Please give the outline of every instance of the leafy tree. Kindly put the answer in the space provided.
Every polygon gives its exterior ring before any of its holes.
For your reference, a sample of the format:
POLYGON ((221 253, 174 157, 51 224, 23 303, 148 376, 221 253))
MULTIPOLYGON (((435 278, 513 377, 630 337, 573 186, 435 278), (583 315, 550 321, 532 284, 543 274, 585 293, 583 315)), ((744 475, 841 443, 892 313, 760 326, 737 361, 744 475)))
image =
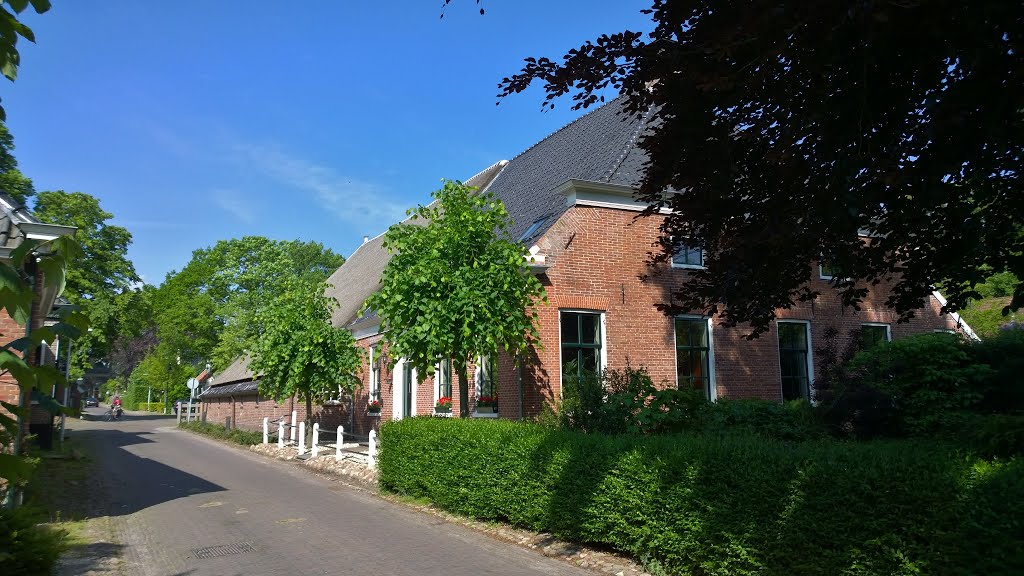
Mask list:
POLYGON ((35 193, 32 181, 28 178, 18 169, 17 161, 13 155, 14 145, 13 137, 4 123, 0 121, 0 191, 6 194, 19 204, 23 204, 35 193))
POLYGON ((887 303, 905 320, 921 307, 937 282, 946 286, 949 311, 964 307, 989 270, 1006 270, 1016 275, 1011 309, 1024 306, 1024 236, 1019 213, 1020 178, 1024 171, 1024 3, 1000 0, 913 2, 808 2, 801 0, 652 0, 653 31, 647 36, 633 30, 607 34, 567 52, 560 61, 529 57, 522 71, 500 82, 500 97, 520 92, 536 81, 545 85, 547 106, 569 93, 575 109, 601 102, 606 88, 619 90, 627 112, 647 121, 638 145, 648 158, 638 193, 651 214, 670 208, 661 228, 664 261, 680 240, 704 250, 707 269, 695 273, 674 293, 666 311, 694 310, 721 314, 725 324, 751 323, 754 336, 767 329, 777 309, 815 298, 810 262, 823 260, 844 271, 833 283, 847 305, 856 307, 867 295, 866 286, 893 280, 887 303))
POLYGON ((139 319, 119 317, 117 313, 119 296, 140 280, 127 253, 133 237, 126 228, 107 223, 114 215, 103 210, 97 197, 80 192, 69 193, 60 190, 40 192, 36 198, 35 215, 43 222, 77 227, 76 237, 82 248, 83 256, 68 268, 66 297, 74 304, 82 306, 89 315, 93 330, 82 336, 72 350, 72 375, 78 377, 96 363, 108 357, 111 346, 123 329, 120 321, 137 322, 139 319))
POLYGON ((255 318, 260 331, 251 352, 251 370, 260 376, 260 392, 279 401, 297 394, 306 401, 307 421, 312 420, 312 405, 336 396, 342 390, 352 394, 361 381, 355 375, 361 366, 362 356, 350 332, 331 326, 331 313, 336 302, 324 296, 325 283, 298 279, 284 280, 282 292, 271 304, 260 309, 255 318))
POLYGON ((304 282, 322 282, 344 262, 344 258, 319 243, 295 241, 274 241, 258 236, 249 236, 239 239, 223 240, 210 247, 194 251, 191 261, 179 272, 172 272, 158 291, 156 315, 160 339, 181 351, 181 356, 191 362, 207 357, 218 368, 226 366, 237 356, 250 348, 257 334, 255 318, 259 311, 280 295, 287 283, 296 280, 304 282))
MULTIPOLYGON (((32 30, 19 21, 16 15, 21 14, 30 4, 36 13, 41 14, 49 10, 51 6, 50 0, 1 0, 0 5, 0 72, 11 81, 15 80, 20 62, 20 55, 16 47, 19 37, 35 43, 35 37, 32 30), (6 10, 5 3, 13 12, 6 10)), ((6 120, 5 110, 0 105, 0 120, 6 120)))
POLYGON ((547 301, 541 283, 524 267, 528 255, 525 247, 506 238, 511 222, 503 204, 491 194, 474 192, 473 188, 456 181, 445 181, 443 188, 432 193, 437 202, 410 210, 413 222, 394 225, 385 234, 384 245, 392 256, 383 272, 381 288, 366 301, 365 308, 376 311, 382 320, 382 329, 393 359, 403 357, 421 374, 432 373, 439 358, 450 358, 459 377, 460 411, 463 417, 468 415, 468 364, 479 355, 495 353, 501 347, 515 356, 532 344, 539 343, 534 306, 539 300, 547 301))

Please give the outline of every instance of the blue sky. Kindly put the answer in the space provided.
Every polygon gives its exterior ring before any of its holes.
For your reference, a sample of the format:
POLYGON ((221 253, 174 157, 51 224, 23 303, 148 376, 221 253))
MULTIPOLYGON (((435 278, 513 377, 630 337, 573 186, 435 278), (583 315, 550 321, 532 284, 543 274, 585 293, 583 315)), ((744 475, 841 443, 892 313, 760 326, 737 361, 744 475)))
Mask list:
POLYGON ((441 0, 374 2, 312 0, 304 2, 220 1, 57 0, 49 13, 24 18, 36 33, 37 45, 21 42, 22 64, 17 82, 0 85, 21 170, 33 179, 37 190, 62 189, 93 194, 135 238, 129 254, 147 283, 160 283, 169 270, 182 268, 194 250, 224 239, 249 235, 318 241, 348 256, 366 235, 380 234, 409 207, 426 201, 442 177, 465 179, 498 160, 510 158, 579 115, 566 99, 552 112, 541 112, 542 91, 538 88, 495 104, 498 81, 518 71, 525 56, 556 56, 604 32, 651 29, 650 19, 638 11, 651 3, 637 0, 585 1, 484 0, 486 15, 480 16, 474 0, 456 0, 439 20, 441 0))

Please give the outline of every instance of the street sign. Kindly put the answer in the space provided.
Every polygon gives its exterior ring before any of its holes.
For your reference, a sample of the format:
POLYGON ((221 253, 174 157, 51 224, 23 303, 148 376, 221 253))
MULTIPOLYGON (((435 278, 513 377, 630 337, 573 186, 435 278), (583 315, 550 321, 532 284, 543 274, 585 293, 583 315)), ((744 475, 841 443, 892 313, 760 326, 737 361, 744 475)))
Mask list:
POLYGON ((187 383, 187 387, 191 390, 195 390, 199 385, 199 381, 195 378, 190 378, 187 383))

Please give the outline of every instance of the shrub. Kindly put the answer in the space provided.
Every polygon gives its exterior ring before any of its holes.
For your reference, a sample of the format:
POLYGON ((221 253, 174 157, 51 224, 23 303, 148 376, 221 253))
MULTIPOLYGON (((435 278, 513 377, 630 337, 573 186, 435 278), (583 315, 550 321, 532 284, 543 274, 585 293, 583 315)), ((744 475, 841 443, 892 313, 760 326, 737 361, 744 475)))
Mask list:
POLYGON ((41 516, 27 506, 12 510, 0 508, 0 565, 3 569, 3 573, 8 576, 50 574, 55 566, 60 555, 65 548, 66 532, 52 527, 37 524, 41 516))
POLYGON ((690 435, 639 436, 587 434, 516 422, 415 418, 383 423, 379 476, 381 488, 430 500, 446 510, 482 519, 505 521, 573 541, 610 547, 655 561, 672 574, 762 574, 766 575, 839 574, 1024 574, 1024 460, 991 463, 960 456, 939 444, 907 441, 852 443, 822 441, 787 444, 750 436, 701 437, 690 435))
POLYGON ((828 435, 828 431, 816 410, 806 400, 796 400, 784 403, 753 399, 734 399, 722 398, 707 407, 702 429, 707 433, 730 434, 746 434, 786 441, 803 441, 823 438, 828 435))
POLYGON ((878 436, 928 436, 962 430, 967 414, 977 409, 988 392, 994 371, 987 365, 976 361, 969 344, 953 334, 923 334, 906 338, 860 352, 842 367, 842 376, 835 385, 834 397, 825 401, 824 412, 839 432, 862 438, 878 436))
POLYGON ((241 445, 250 445, 262 443, 262 432, 256 432, 237 429, 238 428, 227 431, 223 425, 195 421, 191 422, 180 422, 179 427, 187 430, 223 440, 228 440, 241 445))

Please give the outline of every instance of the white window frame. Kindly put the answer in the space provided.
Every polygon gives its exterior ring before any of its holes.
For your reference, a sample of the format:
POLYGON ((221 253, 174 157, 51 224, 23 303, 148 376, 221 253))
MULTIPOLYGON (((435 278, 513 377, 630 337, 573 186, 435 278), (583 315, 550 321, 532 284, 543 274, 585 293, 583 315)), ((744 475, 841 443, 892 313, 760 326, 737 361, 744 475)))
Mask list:
POLYGON ((892 342, 892 329, 891 324, 887 323, 877 322, 862 322, 860 326, 884 326, 886 329, 886 342, 892 342))
POLYGON ((380 401, 381 390, 380 389, 380 378, 381 370, 379 367, 375 369, 375 363, 378 359, 376 354, 378 345, 371 345, 369 348, 369 368, 370 370, 369 401, 375 400, 380 401))
POLYGON ((561 399, 564 389, 562 378, 562 360, 561 349, 562 351, 561 316, 564 313, 575 313, 596 314, 600 316, 600 327, 602 334, 600 361, 602 375, 607 369, 607 361, 608 333, 606 321, 606 312, 601 310, 570 308, 559 309, 558 324, 559 329, 558 334, 558 344, 559 356, 558 363, 559 385, 559 396, 561 399))
POLYGON ((694 320, 705 320, 707 324, 708 341, 709 383, 709 401, 716 401, 718 397, 717 392, 715 362, 715 351, 713 329, 714 324, 709 317, 698 315, 675 315, 671 320, 673 329, 672 349, 677 389, 679 389, 678 362, 678 358, 675 319, 694 320))
MULTIPOLYGON (((480 355, 477 357, 476 366, 474 372, 474 407, 473 416, 484 418, 496 418, 500 415, 497 413, 478 413, 476 410, 476 399, 480 398, 482 390, 482 365, 484 357, 491 357, 492 371, 497 361, 497 353, 480 355)), ((492 372, 491 376, 494 389, 494 395, 497 396, 497 389, 499 382, 493 380, 498 376, 492 372)), ((500 397, 499 399, 499 411, 500 409, 500 397)))
MULTIPOLYGON (((439 387, 439 379, 442 372, 442 365, 444 360, 439 361, 435 367, 435 372, 433 385, 434 395, 434 415, 451 415, 451 413, 440 413, 436 412, 437 401, 441 398, 439 387)), ((453 383, 453 375, 452 373, 453 369, 451 361, 449 359, 449 381, 448 385, 452 395, 454 394, 453 383)))
MULTIPOLYGON (((703 248, 699 248, 701 264, 697 265, 691 264, 677 264, 674 259, 675 253, 675 249, 670 259, 671 267, 675 269, 686 269, 701 270, 706 268, 705 263, 705 253, 703 248)), ((688 245, 684 244, 680 243, 689 249, 693 249, 688 245)))
MULTIPOLYGON (((406 360, 407 359, 403 358, 396 362, 395 369, 393 370, 392 395, 393 404, 392 415, 392 420, 401 420, 403 417, 403 409, 406 395, 405 395, 402 382, 406 360)), ((411 371, 411 405, 409 408, 410 418, 417 415, 416 407, 417 403, 418 387, 418 377, 416 369, 414 367, 411 371)))
MULTIPOLYGON (((803 324, 805 328, 807 340, 807 360, 808 380, 806 393, 807 393, 806 399, 810 402, 814 402, 813 398, 814 384, 815 377, 814 368, 814 357, 811 326, 811 320, 789 319, 781 319, 776 321, 776 325, 785 323, 796 324, 803 324)), ((781 362, 781 349, 778 337, 778 326, 776 326, 775 344, 780 370, 778 374, 779 380, 779 396, 781 401, 785 403, 782 387, 781 362)))

